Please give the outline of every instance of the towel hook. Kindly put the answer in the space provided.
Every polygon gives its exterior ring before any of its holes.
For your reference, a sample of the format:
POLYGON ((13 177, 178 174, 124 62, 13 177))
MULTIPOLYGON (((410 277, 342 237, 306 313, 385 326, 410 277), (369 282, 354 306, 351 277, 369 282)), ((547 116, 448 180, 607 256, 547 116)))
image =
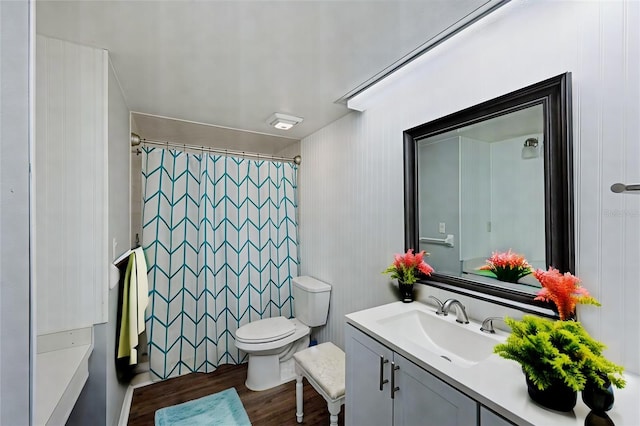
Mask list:
POLYGON ((612 192, 617 193, 629 192, 636 191, 640 191, 640 184, 626 185, 622 183, 614 183, 610 188, 612 192))

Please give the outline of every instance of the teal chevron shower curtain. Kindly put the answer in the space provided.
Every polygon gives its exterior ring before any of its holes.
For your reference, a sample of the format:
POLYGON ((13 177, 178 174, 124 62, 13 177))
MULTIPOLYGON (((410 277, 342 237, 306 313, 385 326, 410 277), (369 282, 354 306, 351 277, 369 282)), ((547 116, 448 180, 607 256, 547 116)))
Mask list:
POLYGON ((212 372, 219 364, 236 364, 244 361, 233 343, 234 332, 240 326, 256 319, 282 315, 290 318, 292 314, 291 279, 297 274, 296 165, 288 163, 261 161, 214 155, 188 153, 175 150, 144 147, 142 151, 143 207, 143 247, 147 256, 150 300, 147 310, 147 332, 149 344, 149 363, 152 379, 158 380, 193 372, 212 372))

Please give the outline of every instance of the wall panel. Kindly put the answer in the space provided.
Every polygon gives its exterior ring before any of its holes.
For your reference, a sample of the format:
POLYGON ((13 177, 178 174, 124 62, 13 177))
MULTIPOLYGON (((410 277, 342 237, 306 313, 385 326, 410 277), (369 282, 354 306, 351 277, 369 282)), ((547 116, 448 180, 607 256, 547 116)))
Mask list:
MULTIPOLYGON (((329 324, 318 331, 318 338, 343 345, 344 314, 396 299, 381 271, 391 262, 393 254, 403 250, 402 131, 564 72, 571 71, 573 83, 577 254, 577 272, 586 287, 604 304, 601 308, 589 307, 580 310, 581 319, 594 336, 609 345, 608 355, 632 372, 639 372, 640 318, 637 308, 640 298, 636 260, 640 257, 640 196, 610 193, 609 187, 613 182, 640 183, 639 113, 640 91, 640 3, 633 1, 612 2, 512 2, 405 67, 380 88, 364 96, 366 111, 346 116, 302 141, 303 169, 301 187, 301 265, 303 273, 322 279, 334 285, 329 324)), ((502 308, 465 298, 471 316, 481 320, 486 316, 506 313, 502 308)), ((422 287, 421 299, 428 294, 449 297, 444 292, 422 287)))
POLYGON ((35 160, 35 284, 37 288, 37 333, 41 334, 89 326, 106 320, 108 247, 107 238, 108 217, 106 120, 107 55, 104 51, 38 35, 36 47, 36 135, 35 160))
POLYGON ((30 196, 29 165, 32 110, 30 61, 33 18, 30 14, 30 4, 26 1, 0 2, 0 424, 5 425, 29 424, 31 420, 30 400, 32 353, 32 347, 30 297, 30 212, 29 208, 30 196))

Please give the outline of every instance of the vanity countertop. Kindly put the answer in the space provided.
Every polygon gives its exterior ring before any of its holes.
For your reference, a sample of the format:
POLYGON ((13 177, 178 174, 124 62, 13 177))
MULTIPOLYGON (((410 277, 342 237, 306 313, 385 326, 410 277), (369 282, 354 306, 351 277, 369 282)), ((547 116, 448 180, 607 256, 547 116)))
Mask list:
MULTIPOLYGON (((580 395, 573 411, 566 413, 549 410, 538 405, 529 398, 524 377, 519 364, 502 358, 495 354, 471 366, 456 365, 417 343, 417 339, 410 339, 385 327, 382 320, 416 310, 430 314, 434 314, 435 308, 420 302, 406 303, 396 302, 346 315, 347 323, 368 334, 388 347, 477 401, 518 425, 561 426, 584 426, 586 418, 590 410, 582 401, 580 395)), ((622 389, 614 389, 615 397, 615 405, 607 414, 615 425, 640 425, 640 378, 632 374, 625 374, 626 386, 622 389)), ((460 327, 479 328, 480 324, 472 321, 468 324, 455 324, 460 327)), ((440 319, 455 322, 455 313, 440 319)), ((504 336, 508 334, 497 331, 504 336)))

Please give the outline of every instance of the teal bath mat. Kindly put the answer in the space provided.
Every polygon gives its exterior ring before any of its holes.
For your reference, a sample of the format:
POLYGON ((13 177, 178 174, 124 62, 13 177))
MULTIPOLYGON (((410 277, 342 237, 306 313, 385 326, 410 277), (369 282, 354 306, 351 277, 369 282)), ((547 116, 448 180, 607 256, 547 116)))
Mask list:
POLYGON ((155 414, 155 426, 250 426, 251 424, 247 414, 235 388, 231 388, 221 392, 194 400, 157 410, 155 414))

